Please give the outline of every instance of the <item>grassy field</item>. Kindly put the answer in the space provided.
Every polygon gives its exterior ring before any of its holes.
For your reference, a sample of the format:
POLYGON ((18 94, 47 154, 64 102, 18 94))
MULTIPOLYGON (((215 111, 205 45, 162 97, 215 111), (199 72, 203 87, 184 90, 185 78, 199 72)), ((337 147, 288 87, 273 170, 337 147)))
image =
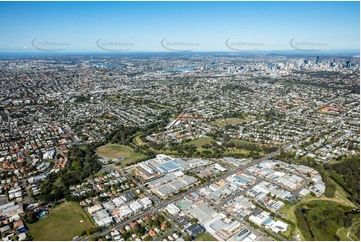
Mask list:
POLYGON ((184 144, 188 145, 192 145, 192 144, 196 146, 197 148, 201 148, 203 146, 201 145, 207 144, 211 144, 212 141, 216 141, 214 139, 207 137, 203 137, 196 139, 186 143, 184 144))
MULTIPOLYGON (((344 206, 348 207, 352 204, 349 201, 341 197, 336 196, 332 198, 328 198, 323 195, 319 198, 317 198, 315 197, 307 199, 307 202, 314 201, 319 201, 332 202, 337 203, 344 206)), ((304 204, 306 202, 305 200, 304 204)))
MULTIPOLYGON (((211 144, 212 141, 216 141, 214 139, 207 137, 204 137, 200 138, 190 141, 186 143, 184 143, 188 145, 192 144, 199 148, 203 146, 201 145, 207 144, 211 144)), ((260 145, 260 144, 252 142, 249 142, 241 140, 236 139, 232 139, 229 141, 237 145, 238 144, 247 144, 260 145)))
MULTIPOLYGON (((231 148, 227 148, 227 151, 225 152, 225 156, 231 156, 235 154, 243 154, 247 155, 252 151, 247 149, 231 148)), ((231 139, 229 142, 233 143, 236 145, 255 145, 261 147, 262 147, 262 144, 257 143, 253 142, 250 142, 242 140, 235 139, 231 139)), ((264 156, 265 155, 263 151, 259 151, 258 153, 262 156, 264 156)))
MULTIPOLYGON (((197 147, 197 151, 201 153, 203 153, 207 151, 209 152, 213 152, 216 147, 213 147, 212 142, 216 142, 215 140, 209 137, 204 137, 196 139, 195 139, 184 144, 185 145, 194 145, 197 147), (204 145, 207 144, 211 145, 211 148, 204 148, 203 145, 204 145)), ((241 155, 242 157, 246 157, 251 153, 252 149, 232 147, 233 148, 227 147, 229 148, 226 147, 224 151, 222 153, 223 156, 230 156, 241 155)), ((263 145, 257 143, 244 141, 235 139, 231 139, 229 142, 233 143, 236 145, 254 145, 261 146, 263 145)), ((260 151, 257 153, 261 156, 265 155, 263 151, 260 151)))
MULTIPOLYGON (((225 153, 224 151, 224 156, 231 156, 236 154, 240 154, 249 155, 249 152, 250 154, 251 150, 242 149, 232 148, 228 148, 227 148, 225 153)), ((261 152, 258 152, 260 156, 264 156, 265 155, 264 152, 260 151, 261 152)))
MULTIPOLYGON (((285 206, 280 209, 280 212, 286 215, 286 219, 290 220, 292 222, 297 225, 297 219, 295 213, 295 207, 297 206, 294 206, 286 204, 285 206)), ((303 240, 304 240, 304 238, 299 228, 296 225, 295 234, 300 234, 300 239, 303 240)))
POLYGON ((254 142, 250 142, 242 140, 236 139, 230 139, 230 143, 231 142, 237 145, 238 144, 242 145, 246 144, 253 145, 262 146, 262 144, 254 142))
POLYGON ((130 147, 121 145, 111 144, 108 144, 98 147, 96 151, 97 155, 102 157, 114 159, 122 156, 125 157, 126 157, 131 154, 133 150, 130 147))
POLYGON ((195 238, 195 241, 217 241, 217 239, 213 237, 213 236, 206 232, 205 232, 201 234, 195 238))
MULTIPOLYGON (((122 156, 126 158, 118 164, 119 165, 123 167, 129 164, 132 164, 137 162, 138 161, 145 159, 147 156, 141 153, 135 152, 134 153, 133 149, 128 146, 112 144, 107 144, 103 146, 102 146, 97 149, 97 155, 102 156, 100 157, 113 158, 111 159, 117 158, 122 156)), ((137 135, 134 139, 140 138, 137 135)))
POLYGON ((145 159, 147 156, 143 154, 135 152, 133 153, 127 157, 122 161, 120 162, 120 166, 124 167, 125 166, 129 164, 132 164, 138 161, 145 159))
POLYGON ((249 151, 244 149, 228 148, 227 148, 226 152, 223 153, 224 156, 232 156, 236 154, 242 154, 247 155, 251 152, 249 151))
POLYGON ((71 240, 76 236, 79 236, 83 231, 95 226, 94 225, 90 217, 86 214, 78 203, 72 202, 65 202, 58 206, 53 209, 51 209, 49 215, 46 217, 33 224, 28 224, 29 229, 30 233, 34 240, 38 241, 51 240, 51 241, 58 240, 58 241, 71 240))
POLYGON ((347 236, 347 234, 349 230, 349 228, 341 227, 343 228, 339 228, 336 233, 338 233, 336 234, 340 237, 341 241, 350 241, 350 240, 347 236))
POLYGON ((331 160, 329 162, 330 165, 341 163, 343 161, 331 160))

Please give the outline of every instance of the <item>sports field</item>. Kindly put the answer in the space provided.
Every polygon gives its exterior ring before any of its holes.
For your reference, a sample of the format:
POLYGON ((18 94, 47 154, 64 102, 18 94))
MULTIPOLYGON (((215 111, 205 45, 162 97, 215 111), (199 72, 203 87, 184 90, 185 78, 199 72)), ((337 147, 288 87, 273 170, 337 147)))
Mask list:
POLYGON ((41 241, 48 240, 53 241, 58 240, 56 241, 72 240, 75 236, 79 236, 82 232, 95 226, 94 225, 90 217, 84 212, 82 208, 78 203, 74 202, 65 202, 51 210, 50 211, 49 215, 41 219, 37 222, 32 224, 27 224, 29 228, 29 232, 32 237, 34 241, 41 241))
POLYGON ((120 157, 126 157, 132 153, 133 152, 132 148, 128 147, 128 146, 113 144, 108 144, 98 147, 96 151, 97 155, 105 158, 109 158, 114 159, 120 157))

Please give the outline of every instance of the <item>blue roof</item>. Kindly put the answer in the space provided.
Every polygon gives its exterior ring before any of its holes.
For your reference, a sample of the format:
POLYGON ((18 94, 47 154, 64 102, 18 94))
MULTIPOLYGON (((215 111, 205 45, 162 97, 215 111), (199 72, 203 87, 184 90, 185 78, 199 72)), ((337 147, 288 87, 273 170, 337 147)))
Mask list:
POLYGON ((243 183, 248 184, 249 182, 250 181, 246 179, 239 176, 234 176, 234 178, 235 178, 239 181, 243 183))
POLYGON ((251 232, 247 229, 242 229, 236 236, 237 239, 240 240, 241 240, 249 234, 251 232))
POLYGON ((175 164, 172 160, 171 162, 168 162, 160 166, 159 168, 166 172, 169 172, 179 169, 179 165, 175 164))
POLYGON ((219 196, 215 195, 217 194, 211 193, 210 192, 209 197, 210 197, 215 200, 219 199, 219 196))
POLYGON ((20 232, 24 232, 28 230, 24 227, 20 228, 19 227, 18 232, 22 233, 20 232))
POLYGON ((195 194, 194 192, 190 194, 196 199, 198 199, 200 197, 196 192, 195 194))
POLYGON ((270 224, 268 223, 272 222, 272 219, 268 218, 263 222, 266 224, 270 224))

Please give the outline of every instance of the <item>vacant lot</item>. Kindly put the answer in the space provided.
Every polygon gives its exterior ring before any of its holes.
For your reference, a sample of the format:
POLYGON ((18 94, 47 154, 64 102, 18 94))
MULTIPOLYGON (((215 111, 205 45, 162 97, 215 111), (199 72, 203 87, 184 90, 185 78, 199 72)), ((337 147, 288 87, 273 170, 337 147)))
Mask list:
POLYGON ((78 203, 72 202, 65 202, 58 206, 53 209, 51 209, 49 215, 46 217, 33 224, 28 224, 29 230, 31 235, 35 241, 42 241, 46 240, 57 241, 72 240, 76 236, 81 235, 82 231, 86 230, 94 226, 91 220, 78 203))
POLYGON ((110 144, 106 144, 106 145, 98 147, 98 148, 96 151, 97 155, 102 157, 114 159, 120 157, 125 157, 131 154, 132 153, 132 149, 130 147, 122 145, 110 144))

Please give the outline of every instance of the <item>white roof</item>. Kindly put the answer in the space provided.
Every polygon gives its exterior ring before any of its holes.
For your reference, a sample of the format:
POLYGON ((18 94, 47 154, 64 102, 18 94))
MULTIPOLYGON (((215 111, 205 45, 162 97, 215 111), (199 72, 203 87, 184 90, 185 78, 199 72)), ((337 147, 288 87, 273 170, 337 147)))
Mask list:
POLYGON ((133 213, 133 211, 126 205, 125 205, 121 207, 120 206, 119 211, 120 217, 123 217, 128 216, 128 215, 133 213))
POLYGON ((139 199, 139 201, 140 203, 145 206, 151 205, 152 203, 151 199, 147 197, 143 197, 145 198, 139 199))
POLYGON ((169 213, 174 215, 175 214, 181 211, 180 210, 180 209, 172 203, 170 204, 168 204, 166 208, 166 209, 169 213))
POLYGON ((124 204, 125 203, 124 200, 119 197, 115 198, 111 201, 118 207, 124 204))
POLYGON ((129 206, 135 213, 137 210, 144 208, 143 207, 138 201, 134 201, 130 203, 129 206))
POLYGON ((21 233, 17 236, 19 236, 19 241, 21 241, 25 240, 27 235, 25 234, 27 233, 22 232, 24 233, 21 233))
POLYGON ((102 209, 102 206, 99 204, 95 205, 91 207, 88 207, 88 211, 90 214, 94 214, 93 213, 102 209))

